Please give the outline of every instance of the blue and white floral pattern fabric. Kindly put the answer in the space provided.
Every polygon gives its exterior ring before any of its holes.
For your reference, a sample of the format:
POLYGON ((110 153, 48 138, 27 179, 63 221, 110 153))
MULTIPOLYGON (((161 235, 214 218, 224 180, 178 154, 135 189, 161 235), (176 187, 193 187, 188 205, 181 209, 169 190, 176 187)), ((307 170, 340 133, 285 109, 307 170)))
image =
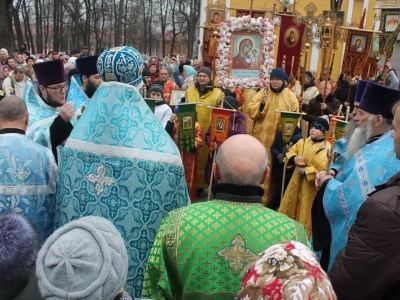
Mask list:
POLYGON ((54 220, 55 198, 57 179, 57 167, 52 152, 48 149, 32 141, 28 140, 26 136, 14 133, 0 134, 0 214, 7 212, 16 212, 24 215, 37 226, 41 234, 42 243, 53 233, 54 227, 54 220))
POLYGON ((84 216, 93 215, 101 216, 111 220, 124 238, 129 256, 129 267, 126 290, 129 294, 140 297, 147 260, 158 229, 164 216, 171 210, 188 205, 189 201, 182 164, 178 150, 172 140, 158 121, 135 87, 117 82, 107 82, 100 85, 87 108, 72 132, 64 147, 60 149, 59 185, 56 210, 56 227, 60 227, 70 221, 84 216))
POLYGON ((69 102, 73 103, 75 111, 76 111, 79 116, 80 116, 82 107, 86 107, 89 103, 89 99, 86 94, 82 87, 82 83, 79 74, 76 74, 71 77, 71 82, 69 87, 66 101, 69 102))
POLYGON ((330 269, 339 251, 346 246, 348 233, 355 221, 356 216, 360 206, 366 199, 368 194, 375 190, 375 186, 385 183, 391 177, 397 173, 400 168, 400 161, 396 159, 391 131, 388 131, 377 140, 367 144, 352 156, 346 160, 342 154, 334 166, 339 171, 335 178, 330 180, 326 187, 323 199, 324 209, 331 226, 332 236, 329 269, 330 269))
POLYGON ((38 81, 27 81, 24 91, 24 99, 27 105, 28 110, 29 114, 29 122, 26 134, 27 134, 28 138, 38 143, 47 148, 51 149, 50 131, 50 127, 59 113, 60 108, 55 108, 47 105, 39 95, 38 90, 38 81))

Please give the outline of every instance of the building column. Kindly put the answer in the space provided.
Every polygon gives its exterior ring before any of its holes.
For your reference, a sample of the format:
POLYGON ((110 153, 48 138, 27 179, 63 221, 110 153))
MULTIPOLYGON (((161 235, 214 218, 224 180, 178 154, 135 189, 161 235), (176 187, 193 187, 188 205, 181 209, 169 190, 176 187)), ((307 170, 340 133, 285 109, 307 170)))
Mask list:
MULTIPOLYGON (((317 74, 319 74, 318 70, 319 54, 319 50, 318 45, 320 41, 320 39, 316 39, 315 37, 313 42, 312 42, 310 63, 310 67, 308 71, 312 70, 316 70, 317 72, 317 74)), ((313 26, 312 30, 314 35, 315 35, 316 31, 316 26, 313 26)), ((306 69, 305 71, 307 71, 306 69)))
MULTIPOLYGON (((201 0, 200 7, 200 18, 199 25, 202 26, 206 20, 206 13, 204 9, 208 6, 207 0, 201 0)), ((204 28, 200 27, 199 30, 199 36, 200 42, 198 50, 198 54, 199 60, 203 60, 202 55, 204 32, 204 28)))
POLYGON ((365 8, 366 10, 366 15, 365 15, 363 27, 365 28, 365 25, 367 21, 368 9, 369 4, 369 0, 364 0, 363 3, 363 12, 365 8))

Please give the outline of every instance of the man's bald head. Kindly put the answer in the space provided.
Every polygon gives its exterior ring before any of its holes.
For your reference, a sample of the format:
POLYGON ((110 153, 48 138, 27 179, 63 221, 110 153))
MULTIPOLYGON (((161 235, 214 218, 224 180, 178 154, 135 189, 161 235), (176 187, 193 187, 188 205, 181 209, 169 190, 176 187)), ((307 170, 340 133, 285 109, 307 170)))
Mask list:
POLYGON ((29 119, 27 107, 25 101, 21 98, 17 96, 8 96, 0 101, 0 129, 9 128, 19 128, 25 131, 29 119))
POLYGON ((221 146, 216 156, 215 175, 218 182, 239 185, 259 185, 263 182, 265 175, 268 170, 267 166, 268 164, 267 154, 263 145, 256 139, 249 135, 242 134, 238 135, 235 135, 227 139, 221 146))

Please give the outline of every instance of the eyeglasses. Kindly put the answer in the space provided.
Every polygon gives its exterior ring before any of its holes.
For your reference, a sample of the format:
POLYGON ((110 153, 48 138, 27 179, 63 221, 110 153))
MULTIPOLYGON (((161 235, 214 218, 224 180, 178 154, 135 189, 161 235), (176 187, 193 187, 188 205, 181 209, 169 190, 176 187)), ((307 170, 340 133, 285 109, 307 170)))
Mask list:
POLYGON ((61 90, 66 90, 66 85, 62 85, 62 86, 55 87, 51 87, 47 86, 45 88, 53 90, 56 92, 60 93, 63 91, 61 90))

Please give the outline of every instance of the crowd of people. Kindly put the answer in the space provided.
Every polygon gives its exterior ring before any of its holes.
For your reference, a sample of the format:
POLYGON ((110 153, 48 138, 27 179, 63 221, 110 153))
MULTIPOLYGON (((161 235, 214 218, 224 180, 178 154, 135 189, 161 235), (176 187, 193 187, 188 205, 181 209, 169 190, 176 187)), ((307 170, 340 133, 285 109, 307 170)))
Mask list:
POLYGON ((86 47, 69 55, 54 51, 36 60, 25 48, 11 56, 6 49, 0 49, 0 78, 3 92, 0 104, 0 299, 91 299, 118 300, 141 299, 330 299, 397 299, 400 294, 397 266, 398 254, 397 237, 400 233, 398 198, 400 191, 400 100, 399 81, 389 62, 385 73, 370 81, 360 80, 349 73, 341 74, 337 82, 331 79, 331 69, 322 69, 318 80, 315 73, 301 69, 296 78, 291 78, 279 67, 270 71, 270 86, 246 95, 240 87, 224 89, 217 86, 213 71, 196 58, 190 60, 184 55, 144 58, 135 48, 124 46, 109 49, 95 56, 86 47), (211 110, 218 107, 230 112, 226 141, 218 145, 212 138, 211 110), (330 118, 349 117, 343 138, 336 139, 330 118), (181 124, 182 106, 191 103, 196 105, 195 120, 181 124), (303 113, 301 121, 291 125, 282 125, 281 112, 303 113), (185 137, 192 145, 189 152, 181 144, 182 127, 192 127, 193 136, 185 137), (184 91, 179 104, 173 102, 174 91, 184 91), (284 130, 292 131, 289 142, 284 142, 284 130), (203 198, 209 188, 213 198, 208 201, 203 198), (145 100, 155 102, 154 112, 145 100))

